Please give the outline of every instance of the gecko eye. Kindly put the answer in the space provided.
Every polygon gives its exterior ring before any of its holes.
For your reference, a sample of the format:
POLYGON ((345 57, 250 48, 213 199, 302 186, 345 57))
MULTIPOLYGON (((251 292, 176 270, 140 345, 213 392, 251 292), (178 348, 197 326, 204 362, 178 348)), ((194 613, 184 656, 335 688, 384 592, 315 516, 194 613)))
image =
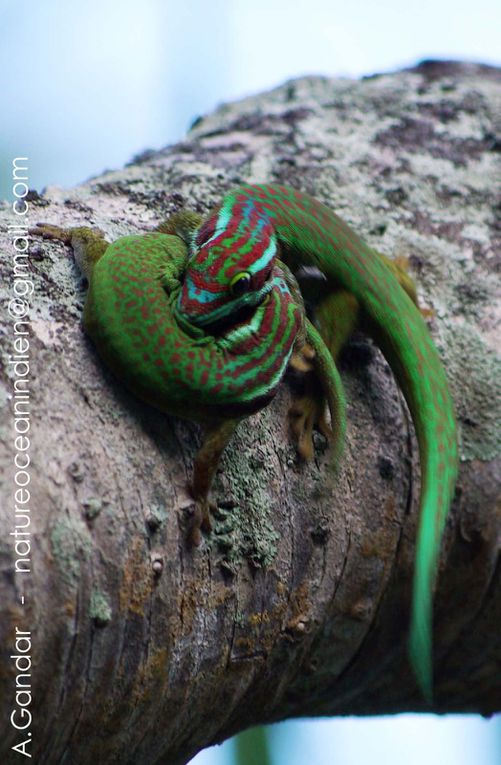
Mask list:
POLYGON ((231 294, 235 297, 239 297, 249 291, 251 287, 251 275, 247 272, 242 272, 235 275, 231 280, 229 285, 231 294))

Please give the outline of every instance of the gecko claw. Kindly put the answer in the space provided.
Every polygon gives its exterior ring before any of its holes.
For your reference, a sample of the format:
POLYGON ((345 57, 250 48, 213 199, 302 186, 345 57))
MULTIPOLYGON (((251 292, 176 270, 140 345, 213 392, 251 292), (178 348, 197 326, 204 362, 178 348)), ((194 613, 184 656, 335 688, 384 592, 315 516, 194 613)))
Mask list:
POLYGON ((325 402, 322 396, 318 398, 307 395, 304 395, 293 403, 289 411, 289 415, 292 433, 296 442, 296 448, 301 457, 306 461, 311 460, 314 454, 313 437, 313 431, 316 427, 329 442, 333 438, 333 433, 331 428, 326 419, 325 402))
POLYGON ((194 498, 194 504, 190 506, 189 511, 191 516, 190 518, 187 539, 189 546, 196 547, 200 546, 202 539, 202 532, 208 536, 212 531, 213 525, 211 515, 217 511, 217 505, 206 498, 194 498))

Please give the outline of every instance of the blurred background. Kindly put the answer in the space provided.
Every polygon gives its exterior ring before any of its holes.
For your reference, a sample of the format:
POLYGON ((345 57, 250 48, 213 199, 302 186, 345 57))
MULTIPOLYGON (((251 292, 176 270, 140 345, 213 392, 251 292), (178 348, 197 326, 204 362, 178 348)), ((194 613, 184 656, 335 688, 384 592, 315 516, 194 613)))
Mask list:
POLYGON ((406 67, 431 56, 501 64, 501 3, 497 0, 350 0, 91 0, 69 3, 64 0, 25 1, 0 0, 0 86, 1 100, 0 163, 0 199, 8 196, 11 157, 30 156, 30 181, 37 190, 50 184, 71 186, 107 169, 118 168, 146 148, 159 148, 179 140, 194 119, 220 103, 276 86, 287 79, 306 74, 357 76, 406 67))
MULTIPOLYGON (((71 3, 66 0, 0 0, 0 198, 9 198, 12 157, 29 156, 31 186, 39 190, 48 185, 72 186, 107 169, 119 168, 147 148, 157 149, 179 140, 196 117, 224 102, 277 86, 285 80, 306 74, 355 77, 410 66, 425 58, 449 58, 501 65, 501 3, 497 0, 353 0, 349 3, 338 0, 99 0, 71 3)), ((392 718, 354 719, 288 722, 250 733, 197 755, 191 765, 359 765, 370 759, 371 765, 499 765, 501 761, 501 719, 487 721, 477 716, 401 716, 392 718)))

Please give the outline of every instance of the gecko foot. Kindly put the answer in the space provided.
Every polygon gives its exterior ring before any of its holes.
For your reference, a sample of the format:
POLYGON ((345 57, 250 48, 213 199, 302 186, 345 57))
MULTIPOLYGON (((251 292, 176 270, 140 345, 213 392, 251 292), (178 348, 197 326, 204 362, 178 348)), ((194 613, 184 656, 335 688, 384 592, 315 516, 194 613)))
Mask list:
POLYGON ((289 366, 297 372, 308 372, 314 369, 314 365, 312 362, 315 357, 315 351, 308 343, 304 343, 299 349, 295 349, 289 361, 289 366))
POLYGON ((289 410, 289 417, 292 432, 298 452, 303 459, 307 461, 311 460, 314 454, 313 439, 313 431, 315 427, 330 441, 333 434, 326 418, 326 401, 318 376, 314 371, 318 361, 315 349, 309 342, 304 342, 292 355, 289 365, 296 371, 306 373, 303 377, 303 393, 293 403, 289 410))
POLYGON ((210 490, 220 457, 231 437, 237 424, 237 420, 221 420, 206 426, 203 442, 195 459, 193 476, 193 480, 189 490, 195 502, 195 510, 188 539, 192 545, 199 546, 202 540, 201 531, 210 533, 212 526, 210 512, 217 512, 217 506, 209 500, 210 490))
POLYGON ((321 432, 328 441, 331 441, 333 434, 332 430, 326 419, 326 405, 325 400, 322 394, 314 396, 307 394, 295 400, 289 411, 292 432, 296 442, 296 447, 300 455, 304 460, 308 461, 312 459, 314 453, 313 440, 313 431, 315 427, 321 432))
POLYGON ((70 246, 72 236, 71 229, 66 229, 52 224, 44 223, 37 223, 36 226, 29 229, 29 233, 34 236, 40 236, 46 239, 60 241, 70 246))
POLYGON ((212 530, 212 523, 211 514, 217 511, 217 505, 207 499, 198 499, 194 498, 194 506, 190 505, 190 513, 192 513, 189 523, 187 538, 189 546, 196 547, 200 546, 202 539, 202 531, 206 534, 210 534, 212 530))

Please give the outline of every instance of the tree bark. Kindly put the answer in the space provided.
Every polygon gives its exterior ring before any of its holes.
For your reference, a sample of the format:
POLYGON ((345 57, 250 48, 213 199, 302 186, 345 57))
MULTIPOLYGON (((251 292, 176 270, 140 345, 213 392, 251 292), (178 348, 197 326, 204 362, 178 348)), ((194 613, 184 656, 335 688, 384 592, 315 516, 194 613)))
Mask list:
POLYGON ((349 403, 347 443, 339 474, 331 472, 327 444, 318 436, 314 462, 300 464, 289 436, 286 415, 291 393, 287 382, 271 406, 241 424, 223 457, 213 493, 219 504, 214 533, 196 550, 185 546, 187 486, 200 437, 197 426, 161 414, 132 397, 101 363, 80 325, 85 290, 69 251, 60 244, 31 241, 27 272, 15 271, 12 223, 48 221, 65 226, 96 225, 111 239, 127 233, 147 231, 183 205, 204 214, 232 187, 243 182, 279 181, 312 194, 338 212, 377 249, 391 256, 407 256, 423 305, 431 309, 430 328, 447 368, 461 430, 461 470, 444 540, 434 615, 435 711, 492 713, 501 709, 500 660, 501 593, 499 555, 499 360, 495 350, 500 235, 492 205, 501 143, 501 73, 481 65, 426 62, 413 69, 361 80, 302 78, 259 96, 225 106, 196 122, 183 143, 138 157, 124 171, 108 172, 72 190, 53 188, 27 195, 27 215, 14 216, 10 203, 1 206, 3 308, 31 283, 28 336, 7 309, 2 311, 0 568, 0 760, 14 764, 21 755, 11 748, 23 742, 37 763, 182 764, 200 750, 251 725, 307 715, 363 715, 428 710, 416 686, 406 652, 419 485, 417 449, 408 412, 381 353, 363 336, 357 334, 340 359, 349 403), (27 368, 13 364, 21 354, 21 336, 29 340, 25 410, 14 386, 27 368), (16 416, 28 422, 29 450, 14 427, 16 416), (29 483, 18 473, 27 460, 16 455, 30 454, 29 483))

